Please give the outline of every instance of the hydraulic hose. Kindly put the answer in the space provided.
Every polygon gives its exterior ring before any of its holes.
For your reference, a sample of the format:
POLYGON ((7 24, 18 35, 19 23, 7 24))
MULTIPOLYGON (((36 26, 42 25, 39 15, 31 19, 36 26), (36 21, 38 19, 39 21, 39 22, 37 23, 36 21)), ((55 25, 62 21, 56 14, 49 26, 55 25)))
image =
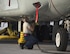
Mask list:
POLYGON ((41 52, 48 53, 46 50, 42 49, 39 45, 39 43, 37 43, 37 46, 41 52))

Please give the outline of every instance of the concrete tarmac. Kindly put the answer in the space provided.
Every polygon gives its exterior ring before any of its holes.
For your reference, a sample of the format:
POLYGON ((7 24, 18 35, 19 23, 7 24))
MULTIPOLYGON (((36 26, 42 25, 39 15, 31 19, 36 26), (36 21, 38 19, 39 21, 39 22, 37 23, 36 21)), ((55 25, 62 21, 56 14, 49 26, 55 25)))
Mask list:
POLYGON ((56 47, 52 42, 44 43, 40 43, 39 45, 41 48, 42 49, 46 52, 44 52, 40 51, 38 47, 36 46, 38 45, 34 45, 34 46, 33 50, 23 49, 24 50, 20 49, 20 48, 18 44, 14 42, 10 41, 6 41, 5 43, 4 41, 2 42, 1 40, 0 45, 0 54, 70 54, 70 40, 67 47, 67 50, 65 51, 58 51, 57 52, 56 47))

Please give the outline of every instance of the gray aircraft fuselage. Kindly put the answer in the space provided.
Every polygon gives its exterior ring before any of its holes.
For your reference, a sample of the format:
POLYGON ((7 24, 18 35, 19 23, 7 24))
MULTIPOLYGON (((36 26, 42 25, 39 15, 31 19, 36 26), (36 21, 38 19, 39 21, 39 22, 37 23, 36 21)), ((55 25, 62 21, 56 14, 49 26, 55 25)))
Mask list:
MULTIPOLYGON (((39 20, 43 21, 47 21, 55 19, 60 19, 61 16, 64 16, 70 13, 70 0, 9 0, 11 1, 7 0, 0 0, 0 15, 1 19, 3 17, 9 17, 7 16, 12 17, 13 17, 13 18, 9 18, 9 20, 14 19, 14 15, 15 16, 21 16, 26 15, 31 16, 35 16, 35 13, 36 9, 33 5, 33 3, 40 2, 41 4, 41 5, 39 9, 39 20), (10 2, 10 3, 9 4, 9 2, 10 2)), ((17 19, 16 17, 15 19, 17 19)))

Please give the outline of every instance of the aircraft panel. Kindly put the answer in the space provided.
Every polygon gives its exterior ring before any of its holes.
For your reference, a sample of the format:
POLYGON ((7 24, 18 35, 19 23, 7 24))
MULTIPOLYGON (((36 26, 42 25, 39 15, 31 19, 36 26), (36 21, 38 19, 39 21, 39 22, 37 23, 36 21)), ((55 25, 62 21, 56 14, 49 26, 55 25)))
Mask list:
POLYGON ((18 1, 16 0, 0 0, 0 11, 9 10, 13 9, 17 9, 18 7, 18 1))

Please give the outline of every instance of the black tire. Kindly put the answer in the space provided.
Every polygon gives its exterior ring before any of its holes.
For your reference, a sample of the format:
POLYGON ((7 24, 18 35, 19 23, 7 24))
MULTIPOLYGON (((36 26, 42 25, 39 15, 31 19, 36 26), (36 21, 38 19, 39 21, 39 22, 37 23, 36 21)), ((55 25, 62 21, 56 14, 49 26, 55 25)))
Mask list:
POLYGON ((58 22, 55 22, 55 25, 53 27, 52 34, 52 38, 53 42, 55 42, 55 38, 56 32, 59 27, 58 22))
POLYGON ((68 34, 66 30, 62 28, 59 28, 56 33, 55 40, 55 44, 58 51, 66 51, 68 40, 68 34))

